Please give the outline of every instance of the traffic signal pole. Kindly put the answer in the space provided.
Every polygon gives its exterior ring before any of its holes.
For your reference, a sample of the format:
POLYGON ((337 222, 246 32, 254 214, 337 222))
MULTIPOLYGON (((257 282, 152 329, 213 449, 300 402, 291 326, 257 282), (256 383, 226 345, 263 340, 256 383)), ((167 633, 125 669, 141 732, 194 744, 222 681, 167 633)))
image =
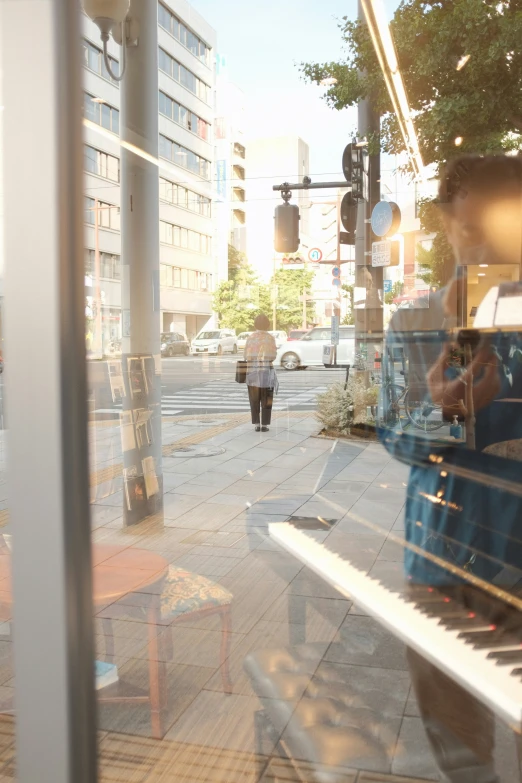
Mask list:
MULTIPOLYGON (((380 200, 380 153, 369 155, 369 189, 368 200, 358 200, 355 245, 355 301, 364 299, 364 305, 354 310, 355 320, 355 356, 367 357, 369 343, 381 343, 383 339, 383 305, 377 292, 383 290, 383 269, 371 267, 372 235, 370 219, 373 208, 380 200)), ((358 135, 360 140, 378 137, 380 130, 380 117, 374 110, 370 100, 366 99, 358 103, 358 135)), ((362 2, 358 0, 358 20, 366 24, 362 2)), ((366 372, 369 365, 366 360, 365 365, 366 372)))

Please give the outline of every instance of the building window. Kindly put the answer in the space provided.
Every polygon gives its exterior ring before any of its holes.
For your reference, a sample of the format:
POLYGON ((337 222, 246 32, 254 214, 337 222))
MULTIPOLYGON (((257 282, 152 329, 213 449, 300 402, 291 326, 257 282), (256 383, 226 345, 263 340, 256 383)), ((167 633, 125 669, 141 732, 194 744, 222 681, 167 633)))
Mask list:
POLYGON ((210 67, 210 55, 211 49, 197 36, 191 31, 168 9, 160 3, 158 6, 158 21, 160 26, 168 32, 175 38, 196 57, 210 67))
POLYGON ((208 255, 211 251, 211 237, 207 235, 168 223, 165 221, 160 220, 159 230, 160 234, 160 242, 193 251, 199 253, 208 255))
POLYGON ((239 165, 233 165, 233 174, 236 179, 245 180, 245 168, 239 165))
MULTIPOLYGON (((98 201, 98 227, 118 231, 120 230, 120 208, 116 206, 104 202, 98 201)), ((85 222, 95 226, 95 218, 96 206, 95 199, 90 197, 85 197, 85 222)))
POLYGON ((161 91, 159 93, 159 111, 173 121, 205 140, 209 140, 209 123, 200 118, 193 112, 184 107, 165 93, 161 91))
POLYGON ((187 169, 205 179, 210 180, 210 162, 193 152, 160 134, 159 139, 159 155, 181 167, 187 169))
MULTIPOLYGON (((121 260, 120 255, 102 252, 100 254, 100 277, 113 280, 121 280, 121 260)), ((85 249, 85 274, 92 278, 95 276, 95 251, 92 249, 85 249)))
POLYGON ((211 217, 211 200, 182 186, 160 177, 159 180, 159 196, 161 200, 173 205, 189 210, 206 217, 211 217))
POLYGON ((174 80, 179 83, 207 104, 211 105, 211 88, 203 81, 183 65, 176 60, 162 48, 159 48, 159 68, 174 80))
POLYGON ((245 152, 245 147, 238 142, 234 142, 234 154, 239 157, 243 159, 245 159, 246 151, 245 152))
POLYGON ((119 110, 105 103, 100 101, 87 93, 84 93, 84 117, 114 133, 119 135, 119 110))
MULTIPOLYGON (((83 65, 87 68, 113 84, 119 88, 119 82, 110 75, 106 67, 102 50, 84 39, 83 42, 83 65)), ((110 56, 108 57, 112 72, 117 76, 119 75, 119 64, 117 60, 110 56)))
POLYGON ((84 165, 85 171, 115 182, 120 182, 119 158, 86 145, 84 147, 84 165))
POLYGON ((162 264, 160 266, 160 285, 164 287, 184 288, 189 290, 211 292, 212 286, 212 275, 208 273, 192 270, 183 269, 162 264))

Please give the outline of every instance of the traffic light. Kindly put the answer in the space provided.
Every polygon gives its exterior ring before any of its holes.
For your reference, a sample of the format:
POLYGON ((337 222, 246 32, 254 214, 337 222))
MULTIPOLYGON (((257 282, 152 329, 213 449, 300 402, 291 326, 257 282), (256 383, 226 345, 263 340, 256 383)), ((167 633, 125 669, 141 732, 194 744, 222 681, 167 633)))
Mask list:
POLYGON ((300 218, 298 206, 290 204, 285 201, 285 203, 276 207, 274 216, 275 224, 275 238, 274 245, 276 252, 285 253, 293 253, 297 251, 300 243, 299 230, 299 222, 300 218))
POLYGON ((356 200, 369 200, 369 156, 365 144, 358 144, 354 142, 345 147, 342 158, 342 163, 343 173, 347 181, 351 183, 352 189, 352 197, 356 200))
POLYGON ((340 244, 355 245, 355 240, 357 217, 357 203, 351 192, 347 192, 344 196, 341 203, 340 212, 340 216, 342 224, 345 229, 345 232, 340 232, 339 241, 340 239, 340 244))

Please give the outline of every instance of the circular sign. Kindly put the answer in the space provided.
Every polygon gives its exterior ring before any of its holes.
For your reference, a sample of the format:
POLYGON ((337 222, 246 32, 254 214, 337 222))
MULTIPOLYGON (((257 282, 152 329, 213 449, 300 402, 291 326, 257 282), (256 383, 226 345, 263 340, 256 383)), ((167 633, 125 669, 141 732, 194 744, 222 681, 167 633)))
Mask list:
POLYGON ((316 263, 320 262, 323 256, 322 251, 318 248, 311 248, 308 254, 308 257, 311 262, 316 262, 316 263))
POLYGON ((381 201, 374 206, 371 217, 371 227, 373 232, 376 236, 383 237, 389 234, 394 234, 399 229, 401 220, 401 213, 398 205, 393 202, 381 201))
POLYGON ((341 275, 341 271, 339 266, 334 266, 332 269, 332 274, 334 278, 339 278, 341 275))
POLYGON ((341 285, 341 281, 340 278, 337 277, 332 279, 332 284, 335 286, 339 286, 341 285))

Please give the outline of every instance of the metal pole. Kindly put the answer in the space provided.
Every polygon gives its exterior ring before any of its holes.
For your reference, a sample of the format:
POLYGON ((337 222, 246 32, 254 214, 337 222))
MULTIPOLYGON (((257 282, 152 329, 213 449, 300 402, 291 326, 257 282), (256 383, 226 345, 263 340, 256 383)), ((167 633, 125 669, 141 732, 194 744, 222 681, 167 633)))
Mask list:
POLYGON ((151 518, 163 523, 163 496, 161 430, 161 386, 159 268, 158 92, 158 56, 157 3, 146 0, 132 0, 129 15, 132 28, 136 27, 138 38, 137 45, 127 45, 127 64, 121 90, 121 133, 123 145, 121 151, 121 219, 123 276, 122 299, 123 332, 122 347, 122 366, 125 385, 122 418, 122 438, 124 473, 124 525, 129 526, 151 518))
POLYGON ((103 354, 102 323, 101 301, 100 266, 99 229, 100 206, 98 198, 95 198, 94 214, 95 220, 94 228, 95 232, 95 304, 96 309, 94 349, 93 353, 96 358, 102 358, 103 354))
POLYGON ((4 162, 5 295, 6 359, 6 393, 9 416, 8 484, 10 525, 13 533, 12 584, 14 603, 14 666, 16 674, 16 777, 19 783, 95 783, 97 776, 91 552, 85 332, 83 161, 80 106, 82 93, 80 56, 81 32, 79 3, 68 0, 5 0, 0 3, 1 53, 4 162), (42 351, 32 352, 29 336, 36 323, 42 351), (26 188, 36 170, 45 188, 45 199, 38 188, 26 188))
MULTIPOLYGON (((383 323, 383 305, 378 306, 377 291, 383 291, 383 268, 371 268, 372 231, 368 221, 374 206, 380 199, 380 153, 369 157, 369 201, 360 201, 358 205, 355 247, 355 288, 366 290, 366 305, 355 310, 355 355, 366 354, 369 334, 376 334, 376 339, 382 339, 383 323), (372 295, 368 293, 373 289, 372 295)), ((380 129, 380 118, 373 108, 370 100, 366 99, 358 103, 358 133, 360 140, 372 134, 378 136, 380 129)), ((358 0, 358 20, 365 24, 365 16, 361 1, 358 0)))

